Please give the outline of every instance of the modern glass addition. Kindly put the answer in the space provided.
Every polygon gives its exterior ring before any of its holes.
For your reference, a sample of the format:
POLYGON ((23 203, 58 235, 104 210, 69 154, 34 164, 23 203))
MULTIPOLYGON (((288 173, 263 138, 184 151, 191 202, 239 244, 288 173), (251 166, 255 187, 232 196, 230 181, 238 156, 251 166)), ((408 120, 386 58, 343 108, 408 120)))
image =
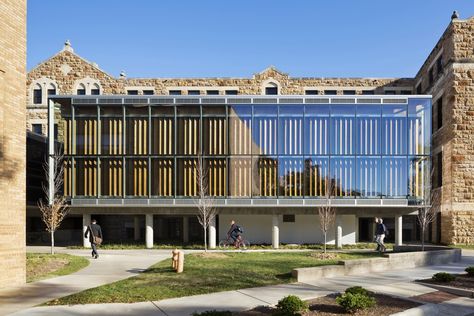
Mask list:
POLYGON ((78 105, 62 107, 66 161, 64 188, 66 195, 74 197, 181 198, 197 196, 198 188, 194 174, 200 158, 208 173, 210 194, 219 198, 324 198, 329 181, 334 182, 334 196, 338 198, 385 198, 422 199, 429 178, 431 121, 431 100, 426 98, 408 98, 408 103, 377 104, 288 104, 190 105, 78 105))

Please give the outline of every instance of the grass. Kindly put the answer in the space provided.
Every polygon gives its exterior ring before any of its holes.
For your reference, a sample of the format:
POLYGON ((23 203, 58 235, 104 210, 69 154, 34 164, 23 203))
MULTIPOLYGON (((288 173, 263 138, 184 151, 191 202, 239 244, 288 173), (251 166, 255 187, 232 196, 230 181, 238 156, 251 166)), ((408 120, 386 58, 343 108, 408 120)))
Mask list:
POLYGON ((48 278, 70 274, 75 272, 89 265, 89 261, 82 257, 65 254, 55 254, 55 255, 39 253, 27 253, 27 260, 26 264, 27 272, 27 282, 33 282, 48 278))
POLYGON ((465 249, 472 250, 474 250, 474 244, 457 244, 455 245, 449 245, 449 247, 465 249))
POLYGON ((146 271, 137 276, 61 298, 47 303, 49 305, 108 303, 126 303, 155 300, 246 288, 293 282, 296 280, 291 277, 291 270, 298 267, 305 267, 337 264, 339 260, 363 258, 377 256, 377 253, 339 253, 335 259, 329 260, 321 260, 314 257, 322 252, 294 252, 290 253, 278 252, 251 252, 191 254, 185 256, 185 268, 182 274, 175 273, 170 267, 170 261, 166 260, 155 264, 146 271))
MULTIPOLYGON (((114 250, 122 250, 141 249, 145 249, 145 243, 112 243, 108 244, 106 243, 101 245, 101 249, 114 250)), ((171 243, 166 244, 160 244, 154 245, 154 249, 175 249, 173 248, 200 250, 204 248, 202 244, 193 244, 171 243)), ((324 249, 322 244, 281 244, 280 247, 282 249, 297 249, 320 250, 324 249)), ((343 245, 343 250, 372 249, 376 249, 376 243, 357 243, 353 244, 343 245)), ((257 250, 266 249, 272 249, 272 246, 267 244, 261 244, 257 245, 251 245, 249 249, 257 250)), ((85 249, 84 247, 80 246, 69 246, 68 249, 85 249)), ((335 245, 327 245, 327 250, 335 250, 335 245)), ((393 244, 385 244, 388 250, 393 248, 393 244)))

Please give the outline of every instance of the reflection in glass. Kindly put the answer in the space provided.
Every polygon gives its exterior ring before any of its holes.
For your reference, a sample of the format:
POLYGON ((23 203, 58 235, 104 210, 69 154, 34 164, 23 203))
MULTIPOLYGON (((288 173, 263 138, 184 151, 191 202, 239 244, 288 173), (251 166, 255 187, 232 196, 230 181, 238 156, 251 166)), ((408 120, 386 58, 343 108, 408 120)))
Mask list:
POLYGON ((305 154, 314 155, 327 155, 329 146, 329 137, 328 133, 329 127, 329 105, 317 105, 311 106, 307 105, 305 108, 305 123, 304 130, 305 154))
POLYGON ((272 155, 276 154, 277 142, 277 118, 267 117, 254 117, 254 125, 252 133, 254 143, 256 144, 256 147, 253 147, 253 154, 257 154, 272 155))
POLYGON ((278 163, 276 158, 260 156, 259 158, 254 158, 255 161, 254 164, 256 167, 256 172, 253 173, 253 178, 251 182, 255 184, 254 187, 255 191, 253 193, 254 196, 259 196, 266 197, 277 196, 278 180, 278 163))
POLYGON ((429 102, 418 100, 410 100, 408 108, 408 155, 428 155, 430 151, 431 123, 430 114, 431 109, 429 102))
POLYGON ((313 157, 311 158, 306 158, 304 163, 305 173, 305 195, 310 196, 325 197, 327 188, 326 180, 329 179, 329 159, 326 157, 313 157))
POLYGON ((426 194, 426 189, 430 187, 426 184, 431 181, 431 177, 429 173, 429 161, 427 157, 409 157, 409 169, 408 173, 409 177, 409 196, 417 199, 421 199, 425 198, 426 194))
POLYGON ((293 106, 280 106, 279 127, 279 153, 285 155, 301 155, 303 150, 303 106, 291 105, 293 106))
POLYGON ((337 155, 350 155, 354 154, 354 145, 355 107, 354 105, 333 105, 331 109, 331 153, 337 155))
POLYGON ((373 198, 380 197, 381 193, 380 188, 380 158, 371 157, 357 158, 357 176, 356 187, 357 195, 366 198, 373 198))
POLYGON ((303 186, 304 182, 303 171, 304 171, 303 160, 302 158, 280 158, 278 162, 279 172, 279 178, 280 196, 289 197, 303 196, 303 186))
POLYGON ((338 158, 331 158, 331 177, 334 181, 334 195, 337 197, 354 197, 355 195, 354 189, 355 185, 354 164, 354 158, 344 157, 338 158))
POLYGON ((383 197, 394 197, 405 198, 407 194, 407 186, 408 182, 407 177, 407 165, 406 158, 382 157, 382 193, 383 197))
POLYGON ((380 125, 381 107, 378 105, 369 105, 365 106, 357 105, 357 130, 356 134, 357 148, 357 154, 362 155, 380 155, 380 125))
POLYGON ((382 108, 382 155, 406 155, 407 146, 406 119, 407 112, 406 109, 406 105, 384 105, 382 108))

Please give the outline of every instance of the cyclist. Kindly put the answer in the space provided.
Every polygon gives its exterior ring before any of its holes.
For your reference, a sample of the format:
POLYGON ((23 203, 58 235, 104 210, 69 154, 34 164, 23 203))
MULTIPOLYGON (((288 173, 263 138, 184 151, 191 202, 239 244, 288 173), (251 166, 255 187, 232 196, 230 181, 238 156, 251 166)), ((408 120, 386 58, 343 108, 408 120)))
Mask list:
POLYGON ((230 226, 229 230, 227 234, 228 240, 230 237, 233 241, 235 247, 239 246, 238 245, 241 241, 241 235, 243 231, 243 230, 240 226, 236 224, 234 220, 232 220, 230 226))

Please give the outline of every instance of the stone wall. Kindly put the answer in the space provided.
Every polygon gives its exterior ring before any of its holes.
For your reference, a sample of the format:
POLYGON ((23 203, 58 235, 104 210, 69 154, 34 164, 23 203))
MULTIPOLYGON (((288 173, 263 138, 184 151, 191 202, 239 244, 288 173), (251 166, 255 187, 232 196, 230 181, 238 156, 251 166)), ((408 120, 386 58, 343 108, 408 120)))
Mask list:
POLYGON ((26 281, 25 252, 25 212, 26 206, 25 187, 26 131, 24 127, 26 123, 25 96, 26 64, 26 0, 1 0, 0 5, 0 139, 0 274, 0 287, 20 285, 26 281))

